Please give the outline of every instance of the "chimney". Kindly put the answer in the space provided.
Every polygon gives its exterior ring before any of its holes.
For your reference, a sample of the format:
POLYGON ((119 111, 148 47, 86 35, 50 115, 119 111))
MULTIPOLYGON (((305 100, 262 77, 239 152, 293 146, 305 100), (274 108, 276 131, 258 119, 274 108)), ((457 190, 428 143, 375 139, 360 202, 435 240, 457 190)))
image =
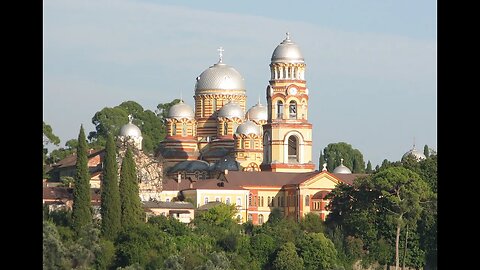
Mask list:
POLYGON ((228 175, 228 169, 225 169, 224 174, 227 175, 228 175))

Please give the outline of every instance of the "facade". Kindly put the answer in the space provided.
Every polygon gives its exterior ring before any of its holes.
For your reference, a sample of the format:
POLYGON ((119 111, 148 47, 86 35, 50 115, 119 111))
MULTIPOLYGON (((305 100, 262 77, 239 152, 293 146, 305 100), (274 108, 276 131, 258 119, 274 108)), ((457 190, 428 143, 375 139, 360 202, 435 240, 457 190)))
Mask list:
POLYGON ((187 202, 170 202, 148 201, 144 201, 143 206, 146 213, 146 220, 153 216, 163 216, 167 217, 174 218, 183 223, 190 223, 194 218, 194 208, 192 204, 187 202))

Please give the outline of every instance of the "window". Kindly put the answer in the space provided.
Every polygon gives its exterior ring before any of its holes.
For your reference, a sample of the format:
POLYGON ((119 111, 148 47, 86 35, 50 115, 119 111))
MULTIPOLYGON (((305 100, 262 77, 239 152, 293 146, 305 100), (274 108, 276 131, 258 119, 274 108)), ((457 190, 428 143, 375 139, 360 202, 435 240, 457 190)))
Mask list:
POLYGON ((292 119, 296 119, 297 117, 297 105, 295 101, 291 101, 289 105, 289 118, 292 119))
POLYGON ((248 206, 251 206, 252 204, 252 195, 250 192, 248 199, 248 206))
POLYGON ((255 139, 250 139, 250 149, 254 149, 254 142, 255 144, 254 140, 255 139))
POLYGON ((242 204, 242 202, 241 197, 237 197, 236 201, 236 205, 239 206, 243 205, 242 204))
POLYGON ((182 123, 182 136, 186 136, 187 134, 187 128, 186 123, 182 123))
POLYGON ((209 197, 204 197, 204 204, 208 204, 208 200, 209 202, 208 198, 209 197))
POLYGON ((228 133, 228 123, 226 122, 224 122, 223 127, 223 135, 227 135, 228 133))
POLYGON ((260 206, 263 207, 264 205, 264 197, 263 196, 261 197, 260 206))
POLYGON ((259 217, 259 223, 260 225, 263 224, 264 220, 264 218, 262 214, 260 214, 259 217))
POLYGON ((278 102, 277 100, 277 119, 282 119, 283 117, 283 102, 279 100, 278 102))
POLYGON ((252 221, 253 219, 253 218, 252 214, 248 214, 248 221, 252 221))
POLYGON ((271 198, 269 195, 267 198, 267 202, 268 206, 271 206, 271 198))
POLYGON ((166 200, 166 202, 170 202, 170 198, 166 198, 165 202, 166 200))
POLYGON ((172 126, 172 135, 176 135, 176 123, 173 123, 172 126))
POLYGON ((310 201, 309 203, 310 198, 309 195, 306 195, 305 200, 305 206, 309 206, 309 205, 310 201))
POLYGON ((288 162, 291 163, 298 162, 298 153, 297 149, 298 145, 296 136, 293 135, 288 138, 288 162))
POLYGON ((220 198, 218 197, 216 197, 215 200, 216 202, 220 202, 220 198))

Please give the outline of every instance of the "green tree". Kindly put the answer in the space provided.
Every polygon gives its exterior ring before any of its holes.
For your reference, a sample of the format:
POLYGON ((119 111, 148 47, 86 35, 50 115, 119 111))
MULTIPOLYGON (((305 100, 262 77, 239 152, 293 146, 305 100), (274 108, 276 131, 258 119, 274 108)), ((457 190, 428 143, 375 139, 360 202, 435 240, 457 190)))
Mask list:
POLYGON ((277 247, 275 241, 273 237, 267 234, 263 233, 259 233, 254 235, 250 238, 250 242, 251 252, 252 256, 256 258, 262 268, 268 263, 269 263, 270 259, 277 247))
POLYGON ((60 142, 60 141, 59 137, 54 134, 52 129, 51 126, 43 122, 43 142, 44 146, 50 143, 51 143, 58 146, 60 142))
POLYGON ((103 177, 101 184, 101 207, 100 212, 102 217, 101 228, 102 236, 109 240, 114 240, 121 228, 121 210, 120 195, 118 179, 118 167, 116 157, 116 146, 113 137, 110 133, 107 138, 107 142, 105 151, 103 177))
POLYGON ((174 100, 168 103, 161 103, 157 105, 157 108, 156 113, 163 123, 166 124, 166 118, 168 118, 168 113, 170 109, 173 105, 178 104, 180 101, 180 99, 174 99, 174 100))
POLYGON ((371 180, 373 190, 378 191, 381 195, 378 199, 378 203, 388 214, 389 220, 396 226, 395 249, 395 268, 398 269, 399 265, 399 242, 401 230, 407 222, 416 222, 418 219, 423 208, 422 203, 424 203, 432 196, 428 185, 421 179, 419 175, 412 171, 401 167, 393 167, 384 170, 372 176, 371 180))
POLYGON ((347 167, 351 169, 352 173, 365 173, 365 163, 363 158, 363 154, 357 149, 353 149, 351 145, 347 143, 343 142, 338 143, 330 143, 323 151, 324 157, 327 163, 327 168, 329 172, 333 172, 336 167, 340 165, 340 159, 342 158, 344 159, 343 164, 347 167))
POLYGON ((323 233, 309 233, 300 238, 297 245, 300 249, 300 253, 303 260, 304 264, 306 270, 315 269, 332 269, 338 266, 337 252, 334 245, 332 241, 326 237, 323 233))
POLYGON ((81 125, 78 140, 76 166, 75 183, 73 191, 72 221, 74 230, 77 234, 81 232, 82 228, 92 222, 91 198, 90 191, 90 175, 88 166, 87 151, 87 145, 83 125, 81 125))
POLYGON ((273 269, 278 270, 300 270, 304 269, 304 264, 302 258, 298 256, 295 246, 292 242, 288 242, 281 246, 273 263, 273 269))
POLYGON ((324 226, 323 222, 320 217, 320 216, 314 213, 310 212, 303 217, 300 222, 300 228, 308 233, 313 232, 319 233, 320 232, 324 233, 324 226))
POLYGON ((144 217, 144 213, 140 199, 139 195, 139 191, 138 182, 136 171, 136 166, 134 161, 132 152, 129 147, 126 152, 125 156, 122 161, 120 175, 120 179, 119 188, 121 196, 121 222, 122 228, 126 228, 142 222, 144 217))
POLYGON ((61 240, 55 225, 49 221, 43 221, 43 269, 53 270, 56 269, 67 269, 68 261, 65 259, 67 251, 61 240))
POLYGON ((429 153, 429 149, 428 145, 425 145, 424 148, 424 154, 426 158, 428 158, 430 154, 429 153))
POLYGON ((367 164, 367 166, 365 172, 368 174, 372 174, 373 172, 372 167, 372 163, 371 165, 370 159, 367 164))
POLYGON ((235 223, 233 217, 237 211, 235 205, 228 205, 223 203, 211 208, 204 212, 199 215, 198 220, 200 222, 204 222, 210 225, 215 226, 225 227, 229 227, 235 223))

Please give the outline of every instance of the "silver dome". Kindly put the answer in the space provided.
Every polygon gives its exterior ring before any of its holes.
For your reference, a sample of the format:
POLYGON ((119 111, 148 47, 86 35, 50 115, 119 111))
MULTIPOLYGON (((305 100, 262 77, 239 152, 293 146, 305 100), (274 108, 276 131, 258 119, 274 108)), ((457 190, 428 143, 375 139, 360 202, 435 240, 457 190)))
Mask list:
POLYGON ((236 132, 238 134, 245 134, 243 135, 255 134, 259 136, 263 135, 262 134, 260 127, 253 122, 249 120, 246 121, 237 127, 236 132))
POLYGON ((244 113, 244 112, 240 105, 234 102, 230 101, 221 108, 218 112, 218 117, 232 118, 235 117, 242 119, 243 119, 244 113))
POLYGON ((304 59, 302 54, 297 44, 292 41, 289 36, 289 33, 287 33, 287 37, 277 46, 272 55, 271 60, 272 63, 304 63, 304 59))
POLYGON ((346 174, 350 174, 352 173, 350 169, 347 167, 343 165, 343 159, 341 159, 341 164, 334 169, 333 173, 346 174))
POLYGON ((402 156, 402 159, 406 158, 409 155, 413 155, 416 159, 418 161, 425 159, 426 159, 426 156, 422 153, 416 150, 414 145, 413 148, 407 152, 402 156))
POLYGON ((268 120, 268 116, 267 107, 262 105, 260 102, 248 110, 245 116, 247 119, 252 120, 258 121, 265 120, 265 121, 268 120))
POLYGON ((129 123, 121 127, 119 136, 132 137, 132 138, 137 137, 135 138, 141 137, 141 132, 139 128, 135 125, 130 122, 129 123))
POLYGON ((192 108, 181 100, 180 103, 174 105, 169 109, 168 116, 169 118, 182 119, 182 118, 193 119, 194 117, 194 112, 192 108))
POLYGON ((197 81, 195 85, 195 89, 196 93, 211 90, 224 90, 223 93, 229 94, 228 91, 235 90, 239 90, 245 92, 245 88, 244 79, 238 71, 232 67, 223 63, 219 62, 210 67, 204 71, 197 77, 197 81))

